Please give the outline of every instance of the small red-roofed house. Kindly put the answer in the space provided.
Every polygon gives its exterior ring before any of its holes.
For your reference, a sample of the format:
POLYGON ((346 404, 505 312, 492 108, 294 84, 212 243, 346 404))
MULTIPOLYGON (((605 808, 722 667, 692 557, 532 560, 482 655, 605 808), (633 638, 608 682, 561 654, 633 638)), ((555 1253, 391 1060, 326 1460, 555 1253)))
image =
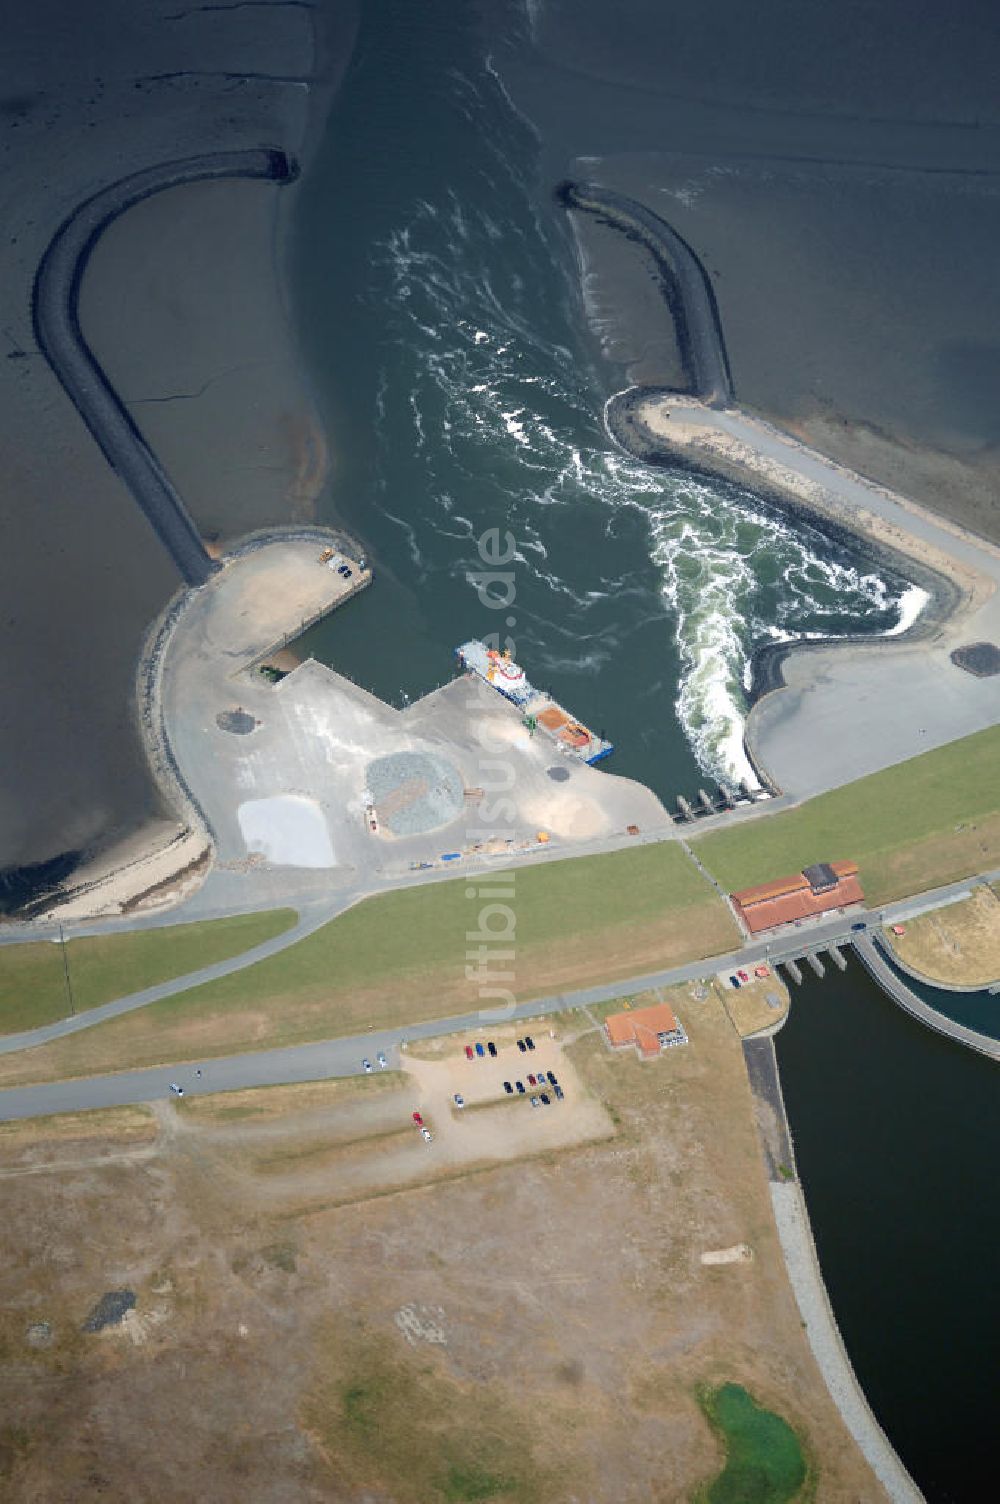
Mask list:
POLYGON ((605 1033, 608 1043, 614 1048, 634 1047, 642 1059, 656 1058, 665 1047, 687 1043, 687 1036, 672 1010, 665 1002, 651 1006, 611 1015, 605 1021, 605 1033))

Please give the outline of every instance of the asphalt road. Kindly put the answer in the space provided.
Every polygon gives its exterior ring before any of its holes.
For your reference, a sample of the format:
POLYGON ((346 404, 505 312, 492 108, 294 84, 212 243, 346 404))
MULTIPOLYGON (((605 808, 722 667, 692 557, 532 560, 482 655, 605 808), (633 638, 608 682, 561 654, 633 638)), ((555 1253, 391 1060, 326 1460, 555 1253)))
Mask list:
MULTIPOLYGON (((400 1030, 378 1032, 197 1062, 0 1090, 0 1119, 21 1118, 145 1102, 167 1095, 172 1081, 182 1085, 186 1094, 209 1093, 359 1074, 365 1057, 374 1062, 379 1051, 385 1052, 391 1064, 398 1063, 401 1042, 456 1033, 488 1033, 489 1025, 539 1018, 567 1009, 606 1002, 654 987, 671 985, 766 962, 770 964, 857 938, 851 925, 864 921, 876 924, 905 918, 915 910, 950 901, 969 890, 970 878, 873 912, 838 915, 828 920, 805 923, 784 936, 759 939, 730 954, 692 961, 669 970, 543 998, 518 1005, 512 1012, 487 1010, 429 1021, 400 1030)), ((291 943, 291 937, 309 932, 325 922, 323 913, 314 912, 293 929, 243 956, 190 975, 200 980, 229 973, 291 943)), ((188 976, 62 1022, 82 1029, 109 1015, 107 1009, 127 1010, 195 985, 188 976)), ((11 1042, 27 1036, 12 1036, 0 1043, 6 1053, 25 1047, 11 1042)), ((934 1015, 934 1027, 941 1027, 939 1015, 934 1015)))
POLYGON ((207 982, 215 980, 254 964, 282 951, 321 927, 357 898, 346 900, 342 897, 335 902, 304 908, 295 924, 286 931, 238 955, 44 1026, 0 1038, 0 1055, 13 1053, 71 1035, 207 982))

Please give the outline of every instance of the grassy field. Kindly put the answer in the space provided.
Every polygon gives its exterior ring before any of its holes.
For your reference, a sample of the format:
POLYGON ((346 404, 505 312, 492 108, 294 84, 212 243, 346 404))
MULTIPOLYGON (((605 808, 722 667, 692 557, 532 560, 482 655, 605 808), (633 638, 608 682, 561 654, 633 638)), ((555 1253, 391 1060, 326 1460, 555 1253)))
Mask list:
MULTIPOLYGON (((55 1043, 0 1059, 0 1081, 35 1080, 201 1058, 377 1029, 399 1028, 418 1021, 497 1005, 480 995, 478 979, 465 977, 466 955, 485 900, 467 897, 466 879, 370 898, 278 956, 224 978, 55 1043)), ((516 974, 507 985, 522 1000, 665 967, 732 947, 738 936, 727 909, 677 845, 666 843, 519 871, 508 881, 516 893, 505 901, 515 913, 514 960, 492 962, 516 974)))
POLYGON ((772 1412, 758 1406, 745 1389, 729 1382, 714 1390, 699 1390, 699 1402, 709 1422, 719 1435, 726 1447, 726 1464, 722 1473, 697 1496, 708 1504, 784 1504, 798 1496, 807 1476, 807 1468, 797 1436, 784 1420, 772 1412))
POLYGON ((174 1110, 187 1122, 224 1126, 234 1122, 259 1124, 283 1120, 288 1114, 318 1111, 400 1087, 402 1076, 399 1071, 380 1071, 375 1074, 190 1096, 174 1103, 174 1110))
POLYGON ((840 859, 857 860, 868 902, 877 904, 939 886, 1000 864, 1000 727, 992 728, 818 797, 800 807, 692 839, 697 854, 728 892, 799 870, 810 863, 840 859))
MULTIPOLYGON (((217 920, 151 929, 134 933, 67 939, 64 951, 76 1013, 236 955, 290 928, 297 916, 290 908, 217 920)), ((71 1012, 61 944, 48 942, 0 946, 0 1034, 17 1032, 61 1019, 71 1012)))
POLYGON ((7 1164, 11 1154, 16 1148, 42 1139, 50 1144, 98 1142, 113 1140, 120 1146, 154 1141, 158 1131, 156 1122, 150 1109, 144 1106, 127 1106, 53 1115, 30 1119, 0 1121, 0 1145, 7 1164))
POLYGON ((338 1475, 359 1488, 375 1477, 392 1479, 392 1498, 400 1504, 468 1504, 474 1501, 499 1500, 514 1504, 533 1504, 547 1497, 558 1480, 541 1457, 534 1457, 525 1437, 525 1418, 498 1386, 471 1387, 455 1382, 436 1355, 415 1356, 358 1325, 328 1321, 320 1339, 316 1379, 302 1418, 323 1449, 336 1456, 338 1475))

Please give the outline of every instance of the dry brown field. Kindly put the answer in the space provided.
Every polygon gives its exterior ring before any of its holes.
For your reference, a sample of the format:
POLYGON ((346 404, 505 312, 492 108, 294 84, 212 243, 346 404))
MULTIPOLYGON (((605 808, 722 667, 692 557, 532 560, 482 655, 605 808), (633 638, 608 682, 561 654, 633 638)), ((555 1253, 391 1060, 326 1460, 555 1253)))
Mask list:
POLYGON ((810 1465, 809 1496, 824 1501, 878 1500, 880 1491, 843 1429, 809 1352, 777 1243, 739 1040, 716 991, 679 988, 670 997, 691 1041, 650 1063, 610 1052, 586 1010, 562 1016, 558 1035, 539 1025, 534 1054, 520 1055, 511 1035, 497 1033, 498 1059, 468 1062, 458 1038, 407 1057, 402 1072, 21 1125, 2 1138, 5 1214, 0 1229, 0 1493, 36 1504, 76 1501, 343 1501, 347 1504, 435 1504, 477 1499, 627 1503, 686 1499, 721 1470, 723 1455, 696 1402, 696 1386, 734 1380, 795 1427, 810 1465), (554 1070, 566 1098, 536 1109, 501 1083, 554 1070), (82 1330, 102 1294, 131 1290, 135 1309, 101 1333, 82 1330), (747 1263, 705 1268, 701 1252, 743 1242, 754 1250, 747 1263), (411 1118, 419 1110, 434 1137, 425 1143, 411 1118))
POLYGON ((904 936, 896 936, 887 928, 886 935, 902 961, 930 980, 969 986, 987 986, 1000 979, 1000 898, 988 884, 979 884, 968 899, 933 910, 906 921, 904 936))

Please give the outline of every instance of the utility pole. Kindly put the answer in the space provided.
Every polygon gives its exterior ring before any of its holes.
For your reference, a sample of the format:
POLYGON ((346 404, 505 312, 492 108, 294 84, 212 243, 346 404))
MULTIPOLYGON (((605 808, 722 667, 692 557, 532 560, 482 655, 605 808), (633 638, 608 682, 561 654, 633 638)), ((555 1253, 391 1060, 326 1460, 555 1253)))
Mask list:
POLYGON ((75 1016, 75 1005, 71 981, 63 926, 60 921, 59 932, 67 997, 71 1016, 75 1016))

